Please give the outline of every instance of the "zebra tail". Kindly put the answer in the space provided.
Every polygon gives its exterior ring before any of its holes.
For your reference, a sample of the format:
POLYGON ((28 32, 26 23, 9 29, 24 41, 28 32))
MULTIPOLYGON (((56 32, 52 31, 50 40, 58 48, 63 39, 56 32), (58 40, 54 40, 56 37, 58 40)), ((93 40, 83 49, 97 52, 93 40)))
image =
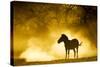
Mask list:
POLYGON ((80 47, 82 45, 82 41, 79 45, 80 47))

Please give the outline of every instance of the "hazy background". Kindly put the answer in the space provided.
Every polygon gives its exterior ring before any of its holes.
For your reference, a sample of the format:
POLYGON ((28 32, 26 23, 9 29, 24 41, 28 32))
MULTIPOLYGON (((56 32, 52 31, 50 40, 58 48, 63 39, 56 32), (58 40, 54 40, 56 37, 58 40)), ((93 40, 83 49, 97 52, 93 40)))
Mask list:
MULTIPOLYGON (((53 4, 29 3, 13 3, 13 12, 14 10, 13 17, 13 35, 14 33, 13 38, 14 40, 13 45, 14 45, 12 49, 14 49, 14 58, 25 58, 27 62, 28 61, 35 61, 46 60, 61 59, 65 57, 65 52, 64 45, 63 43, 59 44, 57 44, 57 41, 60 37, 62 33, 65 33, 69 38, 70 39, 76 38, 80 41, 78 42, 83 42, 83 43, 79 48, 79 57, 87 57, 96 56, 97 54, 97 50, 96 52, 97 46, 96 44, 97 40, 97 29, 96 31, 97 25, 97 7, 93 6, 83 6, 75 5, 57 4, 53 4)), ((73 57, 73 52, 71 52, 71 57, 73 57)))

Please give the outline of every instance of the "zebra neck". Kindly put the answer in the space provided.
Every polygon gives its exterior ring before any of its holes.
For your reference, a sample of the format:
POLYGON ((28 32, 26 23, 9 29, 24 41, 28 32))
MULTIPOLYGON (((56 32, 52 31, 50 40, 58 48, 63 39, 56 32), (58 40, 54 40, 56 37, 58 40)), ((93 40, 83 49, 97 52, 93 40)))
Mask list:
POLYGON ((64 44, 68 44, 70 42, 68 41, 64 41, 64 44))

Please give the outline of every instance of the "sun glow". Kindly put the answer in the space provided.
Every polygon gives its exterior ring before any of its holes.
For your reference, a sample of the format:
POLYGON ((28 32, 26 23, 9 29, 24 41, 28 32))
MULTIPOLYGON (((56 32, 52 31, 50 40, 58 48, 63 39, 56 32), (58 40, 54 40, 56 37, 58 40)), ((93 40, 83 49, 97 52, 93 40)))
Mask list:
MULTIPOLYGON (((47 61, 59 59, 64 59, 66 55, 65 52, 66 54, 65 46, 64 48, 64 43, 63 42, 59 44, 57 42, 58 37, 59 37, 58 34, 56 34, 52 33, 51 35, 55 41, 53 45, 52 43, 52 46, 48 49, 50 50, 44 51, 43 52, 43 47, 39 45, 38 46, 39 42, 35 39, 35 40, 34 42, 34 38, 29 39, 28 42, 28 49, 25 49, 27 50, 23 52, 20 56, 20 58, 22 58, 26 59, 27 62, 34 61, 47 61), (54 36, 55 35, 56 35, 58 36, 54 36)), ((90 57, 91 56, 95 56, 96 54, 96 48, 92 48, 91 45, 91 43, 85 38, 80 35, 76 35, 74 36, 70 35, 73 33, 69 32, 64 32, 69 38, 70 40, 74 38, 77 38, 79 41, 79 43, 83 42, 82 43, 79 47, 79 53, 78 51, 79 57, 79 58, 90 57)), ((74 58, 74 54, 73 50, 70 50, 70 58, 74 58)))
POLYGON ((50 61, 54 59, 54 57, 49 55, 49 54, 38 49, 36 49, 34 50, 33 48, 29 48, 19 56, 21 57, 19 58, 23 58, 27 61, 25 62, 38 61, 50 61))

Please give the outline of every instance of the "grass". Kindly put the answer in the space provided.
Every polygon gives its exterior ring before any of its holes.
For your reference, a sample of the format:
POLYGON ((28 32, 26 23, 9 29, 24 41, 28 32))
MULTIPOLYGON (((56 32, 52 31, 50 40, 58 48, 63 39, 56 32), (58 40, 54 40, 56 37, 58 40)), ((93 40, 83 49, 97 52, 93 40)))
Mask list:
POLYGON ((67 60, 63 59, 56 60, 48 61, 43 61, 29 62, 25 62, 25 59, 14 59, 14 63, 13 61, 14 66, 18 66, 27 65, 34 65, 47 64, 54 64, 63 63, 67 63, 80 62, 86 62, 93 61, 97 61, 97 57, 96 56, 94 57, 89 57, 85 58, 71 59, 65 59, 67 60))

